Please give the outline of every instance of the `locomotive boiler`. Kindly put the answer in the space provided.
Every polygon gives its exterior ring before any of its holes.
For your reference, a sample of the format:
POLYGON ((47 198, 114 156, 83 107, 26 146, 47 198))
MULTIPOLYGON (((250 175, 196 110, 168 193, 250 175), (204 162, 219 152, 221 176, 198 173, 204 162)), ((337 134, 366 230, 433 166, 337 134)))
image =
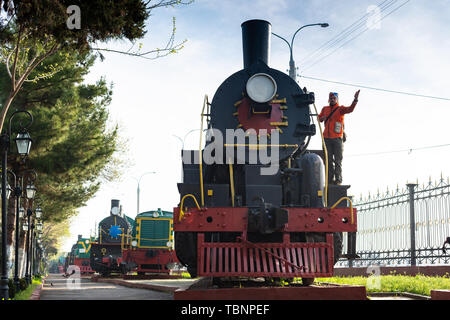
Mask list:
POLYGON ((317 131, 310 108, 315 102, 314 93, 301 88, 294 80, 284 73, 269 66, 269 58, 271 27, 269 22, 261 20, 251 20, 242 23, 243 56, 244 68, 228 77, 218 88, 211 102, 205 99, 202 115, 207 121, 207 135, 204 149, 200 140, 200 150, 183 150, 183 182, 178 184, 180 203, 174 210, 175 247, 178 259, 188 270, 192 277, 205 276, 217 278, 234 276, 288 278, 300 277, 306 285, 311 284, 314 278, 332 276, 334 265, 342 253, 342 232, 356 233, 356 209, 346 207, 351 201, 347 196, 348 186, 327 186, 325 176, 326 150, 312 151, 307 149, 310 139, 317 131))

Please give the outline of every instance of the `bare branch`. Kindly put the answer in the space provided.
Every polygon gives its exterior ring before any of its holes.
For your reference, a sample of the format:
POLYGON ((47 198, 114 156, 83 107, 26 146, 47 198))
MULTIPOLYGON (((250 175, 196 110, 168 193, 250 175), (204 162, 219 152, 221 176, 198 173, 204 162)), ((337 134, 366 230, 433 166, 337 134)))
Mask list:
POLYGON ((92 50, 99 51, 103 51, 107 52, 118 53, 150 60, 155 60, 155 59, 163 57, 175 52, 178 50, 182 49, 182 48, 187 41, 188 40, 184 40, 184 41, 170 48, 158 49, 156 49, 142 53, 135 53, 123 51, 104 48, 91 48, 92 50), (147 55, 151 55, 152 54, 156 54, 156 56, 154 57, 147 57, 147 55))
POLYGON ((177 5, 186 5, 190 4, 194 2, 194 0, 188 0, 184 1, 178 0, 161 0, 157 3, 153 5, 151 5, 152 0, 150 0, 145 3, 145 5, 146 9, 150 11, 153 9, 160 7, 174 6, 177 5))
POLYGON ((17 42, 15 50, 15 55, 12 70, 12 78, 11 76, 12 82, 12 86, 13 90, 15 90, 16 80, 16 72, 18 55, 19 53, 20 43, 22 32, 22 28, 19 28, 18 36, 17 38, 17 42))
POLYGON ((11 57, 14 52, 13 49, 8 56, 6 60, 6 67, 8 74, 12 80, 12 74, 10 68, 9 61, 11 57))

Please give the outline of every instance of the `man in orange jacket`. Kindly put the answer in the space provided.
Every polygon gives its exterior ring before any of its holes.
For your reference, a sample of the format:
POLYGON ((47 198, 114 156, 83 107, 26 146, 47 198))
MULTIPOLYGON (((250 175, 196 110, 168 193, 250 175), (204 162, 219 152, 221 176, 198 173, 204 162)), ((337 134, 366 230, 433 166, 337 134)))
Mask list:
POLYGON ((342 184, 342 170, 343 148, 344 120, 344 115, 353 111, 358 101, 360 90, 355 93, 351 106, 347 107, 339 105, 338 94, 330 91, 329 98, 329 106, 324 106, 319 116, 320 122, 325 122, 324 138, 327 150, 328 160, 328 182, 331 184, 335 184, 339 185, 342 184))

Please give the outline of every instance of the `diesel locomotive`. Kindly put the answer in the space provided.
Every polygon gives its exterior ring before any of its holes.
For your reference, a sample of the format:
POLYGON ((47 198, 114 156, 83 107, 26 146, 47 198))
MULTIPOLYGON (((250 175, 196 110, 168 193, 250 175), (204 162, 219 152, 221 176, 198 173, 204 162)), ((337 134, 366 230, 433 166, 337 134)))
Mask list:
MULTIPOLYGON (((314 93, 300 88, 297 82, 284 73, 269 66, 269 57, 271 26, 269 22, 261 20, 251 20, 242 23, 243 56, 244 68, 228 77, 218 88, 211 102, 205 97, 202 115, 202 126, 206 117, 207 130, 205 147, 202 143, 203 127, 201 133, 199 150, 184 150, 182 154, 183 160, 183 181, 177 185, 181 201, 174 210, 175 245, 177 257, 193 277, 204 276, 216 278, 229 277, 302 278, 303 284, 310 285, 315 277, 328 277, 333 275, 334 265, 342 255, 343 232, 354 235, 357 227, 356 213, 347 194, 348 186, 328 185, 326 181, 326 147, 322 150, 308 150, 309 141, 318 131, 313 121, 314 113, 309 109, 315 102, 314 93)), ((354 247, 350 246, 349 256, 354 253, 354 247)))
POLYGON ((164 211, 158 208, 158 210, 145 212, 140 213, 136 216, 131 239, 128 246, 123 249, 123 261, 129 265, 131 269, 141 275, 148 273, 159 273, 170 274, 173 269, 179 264, 178 260, 175 254, 174 245, 173 216, 173 212, 164 211))
POLYGON ((90 274, 95 272, 90 266, 90 253, 91 245, 90 238, 83 238, 82 235, 78 235, 77 242, 72 246, 71 250, 68 254, 66 260, 66 264, 65 271, 69 265, 76 265, 79 269, 81 274, 90 274))
POLYGON ((98 238, 90 244, 90 263, 93 270, 103 276, 107 276, 113 273, 125 274, 129 272, 137 272, 139 276, 147 273, 170 274, 172 270, 179 265, 174 248, 173 213, 159 209, 153 211, 143 212, 139 214, 133 219, 124 214, 120 205, 120 201, 112 199, 111 204, 110 215, 101 221, 98 226, 98 238))

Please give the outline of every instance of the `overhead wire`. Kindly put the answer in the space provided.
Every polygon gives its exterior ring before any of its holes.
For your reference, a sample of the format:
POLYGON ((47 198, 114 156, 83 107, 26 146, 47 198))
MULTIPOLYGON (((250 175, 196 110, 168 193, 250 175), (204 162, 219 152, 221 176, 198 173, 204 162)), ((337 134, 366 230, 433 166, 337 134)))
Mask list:
POLYGON ((301 75, 300 77, 313 80, 338 84, 360 88, 362 88, 380 91, 388 92, 392 93, 408 95, 413 96, 441 100, 450 101, 450 98, 434 96, 418 94, 400 91, 386 89, 367 86, 365 85, 354 84, 337 81, 330 80, 313 77, 301 75))
MULTIPOLYGON (((367 25, 362 31, 357 34, 352 38, 348 40, 341 45, 324 56, 311 63, 307 64, 306 65, 303 69, 303 71, 309 69, 315 65, 321 62, 332 54, 346 45, 350 42, 354 40, 370 29, 367 25)), ((395 12, 408 3, 411 0, 406 0, 406 1, 382 17, 381 17, 379 21, 381 21, 395 12)))
MULTIPOLYGON (((366 14, 349 26, 343 30, 338 34, 325 43, 323 45, 300 60, 300 64, 306 63, 307 61, 312 60, 312 57, 319 55, 321 51, 326 51, 345 39, 349 35, 354 32, 358 29, 363 25, 370 14, 366 12, 366 14)), ((393 4, 398 0, 385 0, 376 7, 380 7, 380 13, 393 4), (390 2, 387 5, 386 2, 390 2)))
POLYGON ((369 156, 395 153, 408 152, 408 154, 410 154, 414 151, 419 150, 430 149, 446 147, 450 146, 450 144, 444 144, 440 145, 428 146, 423 147, 413 148, 397 150, 387 151, 378 152, 368 153, 358 154, 348 155, 345 157, 350 157, 369 156))

